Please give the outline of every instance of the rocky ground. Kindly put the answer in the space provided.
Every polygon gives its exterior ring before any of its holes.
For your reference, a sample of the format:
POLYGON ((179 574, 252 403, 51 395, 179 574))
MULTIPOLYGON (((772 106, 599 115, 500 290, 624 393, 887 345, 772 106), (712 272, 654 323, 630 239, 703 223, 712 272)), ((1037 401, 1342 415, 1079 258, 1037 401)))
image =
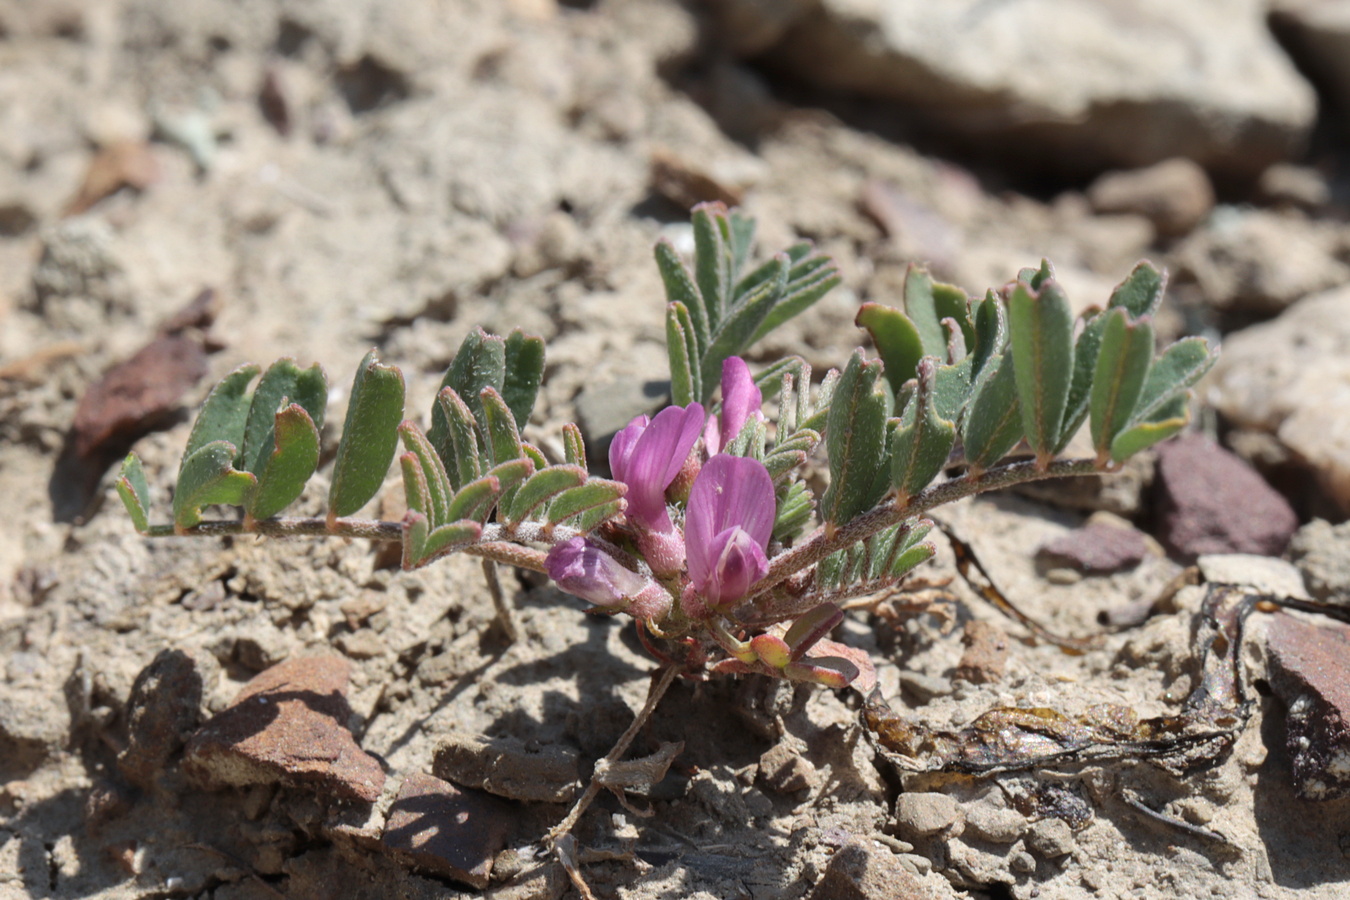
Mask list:
MULTIPOLYGON (((850 617, 836 638, 871 651, 894 709, 934 729, 961 729, 992 707, 1048 707, 1074 717, 1109 702, 1151 717, 1174 711, 1195 688, 1206 585, 1235 581, 1278 594, 1350 604, 1350 469, 1350 233, 1343 114, 1350 92, 1343 2, 1079 3, 587 0, 3 0, 0 4, 0 490, 10 522, 0 541, 0 897, 442 897, 581 898, 559 861, 531 851, 643 702, 652 665, 621 622, 583 615, 584 604, 528 577, 506 577, 520 639, 502 634, 477 561, 458 557, 406 574, 376 547, 339 541, 147 540, 137 536, 110 489, 105 464, 134 441, 163 510, 193 404, 235 365, 290 355, 329 371, 337 419, 351 372, 372 345, 407 374, 411 410, 427 410, 441 372, 468 329, 521 327, 548 339, 549 368, 529 436, 546 445, 573 418, 598 439, 656 400, 665 370, 662 294, 650 247, 662 235, 689 248, 688 206, 723 199, 757 216, 762 250, 810 237, 838 260, 845 286, 757 347, 752 364, 799 352, 821 373, 862 341, 852 316, 863 299, 894 303, 909 260, 977 293, 1048 256, 1077 303, 1100 303, 1141 257, 1173 274, 1160 332, 1221 339, 1224 358, 1203 386, 1195 433, 1097 485, 1058 485, 939 511, 1025 613, 1058 633, 1106 635, 1085 654, 1066 655, 984 603, 964 581, 850 617), (109 369, 137 354, 150 383, 109 369)), ((575 860, 597 898, 1339 897, 1350 879, 1350 705, 1343 668, 1350 631, 1321 615, 1253 612, 1235 658, 1252 683, 1252 712, 1233 745, 1182 775, 1130 757, 979 777, 903 773, 879 756, 858 729, 858 697, 747 680, 676 685, 635 745, 634 757, 682 749, 666 775, 621 803, 607 795, 579 827, 575 860)), ((956 574, 947 543, 922 575, 931 586, 956 574)))

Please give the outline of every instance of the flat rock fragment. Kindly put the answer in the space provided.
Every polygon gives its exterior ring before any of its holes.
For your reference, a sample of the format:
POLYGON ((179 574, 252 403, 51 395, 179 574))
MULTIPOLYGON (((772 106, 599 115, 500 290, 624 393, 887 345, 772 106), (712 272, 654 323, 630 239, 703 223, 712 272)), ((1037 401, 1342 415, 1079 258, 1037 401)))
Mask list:
POLYGON ((1271 688, 1286 706, 1287 747, 1292 759, 1295 792, 1306 800, 1331 800, 1350 796, 1350 626, 1328 621, 1314 622, 1282 612, 1271 617, 1267 640, 1271 688))
POLYGON ((441 739, 436 748, 432 768, 435 775, 462 785, 470 785, 499 796, 519 801, 562 803, 571 799, 580 783, 580 755, 575 749, 556 745, 538 746, 507 737, 493 738, 462 732, 452 732, 441 739))
POLYGON ((265 670, 249 682, 227 708, 206 722, 190 740, 185 752, 185 768, 212 784, 236 786, 263 783, 309 786, 336 798, 371 803, 379 797, 386 778, 379 762, 361 749, 346 725, 351 713, 346 697, 349 663, 339 656, 293 658, 265 670))
POLYGON ((1133 528, 1094 521, 1048 542, 1039 549, 1038 556, 1055 564, 1068 565, 1086 574, 1106 574, 1132 568, 1140 563, 1147 555, 1148 543, 1142 533, 1133 528))
POLYGON ((1203 554, 1239 553, 1272 556, 1281 554, 1298 525, 1297 516, 1288 502, 1243 460, 1201 435, 1189 435, 1159 446, 1157 474, 1159 537, 1173 554, 1189 560, 1203 554))
POLYGON ((404 780, 390 809, 381 840, 384 847, 411 867, 464 883, 479 889, 487 887, 494 857, 505 845, 511 811, 507 804, 483 792, 461 788, 433 776, 415 773, 404 780))

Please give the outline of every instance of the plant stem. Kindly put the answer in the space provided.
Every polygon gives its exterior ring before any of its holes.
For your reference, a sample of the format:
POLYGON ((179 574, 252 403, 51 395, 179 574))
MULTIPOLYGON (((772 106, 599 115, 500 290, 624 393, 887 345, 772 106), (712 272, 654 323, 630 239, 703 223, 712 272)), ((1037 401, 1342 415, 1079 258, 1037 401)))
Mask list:
MULTIPOLYGON (((652 682, 644 706, 604 759, 607 764, 612 765, 621 761, 635 737, 648 720, 659 702, 680 674, 680 668, 675 665, 667 665, 652 682)), ((568 834, 603 787, 597 778, 593 777, 590 784, 565 818, 550 831, 546 839, 550 843, 555 843, 564 835, 568 834)))
MULTIPOLYGON (((345 518, 333 522, 317 517, 277 517, 263 520, 207 521, 179 532, 170 525, 154 525, 144 533, 150 537, 216 537, 250 534, 278 537, 298 536, 343 537, 395 542, 402 540, 403 526, 398 522, 345 518)), ((530 542, 552 545, 581 535, 577 530, 560 526, 549 529, 542 523, 524 522, 509 530, 496 522, 484 525, 479 542, 462 548, 462 552, 500 563, 545 573, 545 552, 523 545, 530 542)))
POLYGON ((767 574, 751 587, 748 597, 752 599, 781 583, 790 576, 824 559, 831 554, 848 547, 908 518, 915 517, 935 507, 974 495, 1018 484, 1051 478, 1095 474, 1101 471, 1092 459, 1055 460, 1042 470, 1034 459, 1012 463, 987 470, 974 477, 967 474, 928 488, 898 504, 893 497, 854 519, 830 534, 822 526, 804 542, 772 559, 767 574))

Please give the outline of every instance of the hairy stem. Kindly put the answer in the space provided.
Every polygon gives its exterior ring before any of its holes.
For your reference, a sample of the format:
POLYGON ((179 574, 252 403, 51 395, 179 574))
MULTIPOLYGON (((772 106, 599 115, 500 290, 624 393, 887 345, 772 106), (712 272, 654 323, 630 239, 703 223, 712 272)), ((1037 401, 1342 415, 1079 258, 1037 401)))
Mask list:
MULTIPOLYGON (((343 518, 333 522, 317 517, 278 517, 264 520, 207 521, 179 532, 171 525, 155 525, 144 533, 151 537, 218 537, 234 535, 253 534, 275 537, 312 536, 342 537, 395 542, 403 540, 403 524, 398 522, 343 518)), ((488 560, 544 573, 546 553, 522 544, 537 543, 552 545, 583 535, 579 530, 558 526, 550 529, 542 523, 524 522, 509 529, 497 523, 484 525, 479 542, 461 548, 462 552, 488 560)))
POLYGON ((765 576, 752 586, 748 596, 753 598, 773 588, 794 574, 824 559, 832 553, 848 547, 908 518, 918 516, 935 507, 981 493, 1023 483, 1051 478, 1101 473, 1094 459, 1070 459, 1053 461, 1042 470, 1034 460, 1012 463, 987 470, 975 476, 967 474, 928 488, 900 503, 891 498, 830 534, 820 527, 803 543, 779 555, 772 560, 765 576))

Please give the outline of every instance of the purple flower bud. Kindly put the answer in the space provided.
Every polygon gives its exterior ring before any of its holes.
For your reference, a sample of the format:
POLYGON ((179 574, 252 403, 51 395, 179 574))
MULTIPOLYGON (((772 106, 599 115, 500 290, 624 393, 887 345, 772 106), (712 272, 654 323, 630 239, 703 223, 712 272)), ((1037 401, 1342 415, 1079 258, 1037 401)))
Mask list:
POLYGON ((744 360, 733 356, 723 361, 721 382, 722 396, 722 411, 720 416, 710 416, 704 432, 705 442, 710 455, 717 453, 735 439, 752 415, 762 420, 762 394, 756 385, 744 360))
POLYGON ((666 509, 665 490, 677 476, 698 439, 705 423, 705 411, 699 403, 692 403, 687 407, 667 407, 650 420, 645 416, 639 416, 615 436, 610 448, 609 461, 614 478, 628 485, 627 516, 651 531, 669 532, 675 529, 666 509))
POLYGON ((772 481, 763 464, 755 460, 718 454, 704 466, 691 490, 685 524, 685 537, 689 575, 695 590, 713 606, 724 606, 744 597, 751 586, 768 571, 766 550, 777 512, 772 481))
POLYGON ((625 567, 599 547, 579 536, 554 546, 547 555, 545 563, 550 577, 564 590, 600 606, 627 611, 642 618, 660 617, 669 609, 671 597, 660 585, 648 578, 625 567))

